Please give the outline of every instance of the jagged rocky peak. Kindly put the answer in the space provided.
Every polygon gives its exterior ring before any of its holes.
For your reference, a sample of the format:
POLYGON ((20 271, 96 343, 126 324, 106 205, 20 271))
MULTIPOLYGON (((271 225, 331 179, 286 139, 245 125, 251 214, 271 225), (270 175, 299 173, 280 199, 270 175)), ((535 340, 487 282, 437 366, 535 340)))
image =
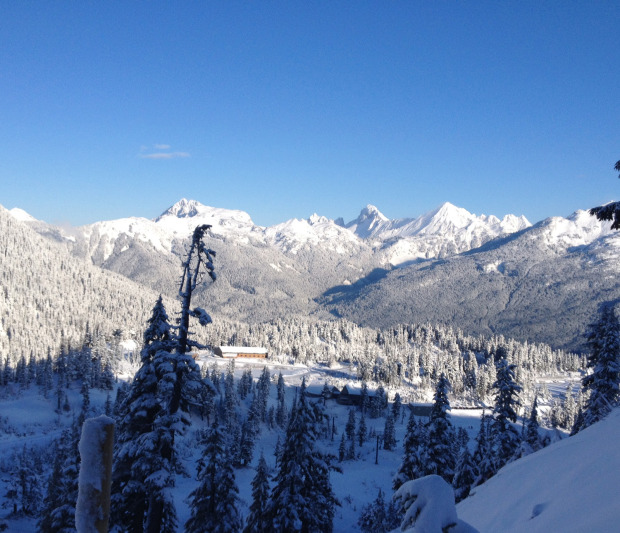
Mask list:
POLYGON ((359 216, 357 220, 358 223, 370 219, 384 221, 388 221, 388 218, 383 215, 377 207, 371 204, 367 204, 361 211, 359 216))
POLYGON ((369 204, 364 208, 362 209, 358 218, 348 223, 345 227, 349 229, 361 238, 369 238, 389 224, 389 219, 382 214, 375 206, 369 204))
POLYGON ((192 217, 198 215, 200 208, 204 208, 203 204, 195 200, 189 200, 185 198, 182 198, 158 217, 156 220, 157 221, 166 216, 173 216, 180 218, 192 217))
POLYGON ((323 224, 329 223, 330 221, 327 217, 318 215, 319 214, 314 213, 309 217, 308 222, 310 225, 323 224))

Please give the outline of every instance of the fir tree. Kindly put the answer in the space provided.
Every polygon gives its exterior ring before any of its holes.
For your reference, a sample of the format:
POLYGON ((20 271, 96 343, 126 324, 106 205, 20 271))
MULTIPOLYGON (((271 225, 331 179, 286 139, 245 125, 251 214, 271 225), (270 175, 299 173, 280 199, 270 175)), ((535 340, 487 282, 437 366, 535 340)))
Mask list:
POLYGON ((402 403, 401 398, 399 393, 397 392, 395 395, 393 404, 392 405, 392 413, 395 423, 397 423, 400 417, 402 407, 402 403))
POLYGON ((407 481, 415 479, 423 475, 423 471, 422 454, 421 449, 424 443, 424 437, 421 429, 416 421, 413 410, 411 410, 409 416, 405 437, 403 445, 404 449, 403 458, 393 482, 393 489, 397 490, 401 485, 407 481))
POLYGON ((532 452, 538 451, 541 447, 539 431, 538 414, 537 405, 538 407, 538 401, 536 396, 534 399, 530 416, 526 424, 525 440, 532 452))
POLYGON ((350 409, 347 423, 345 427, 345 433, 347 438, 348 444, 346 455, 346 458, 349 460, 355 459, 355 434, 356 426, 355 411, 352 409, 350 409))
POLYGON ((80 456, 78 450, 80 431, 76 423, 74 423, 71 428, 63 432, 61 439, 62 443, 61 445, 67 452, 63 453, 64 459, 61 468, 61 473, 59 481, 57 505, 51 512, 51 527, 52 531, 62 533, 67 533, 75 531, 75 511, 78 493, 78 479, 80 463, 80 456))
POLYGON ((245 419, 241 429, 241 437, 239 447, 239 455, 238 466, 247 466, 252 462, 254 446, 256 437, 251 422, 245 419))
POLYGON ((190 495, 191 516, 185 525, 185 532, 190 533, 230 533, 239 531, 242 526, 242 521, 238 510, 239 498, 234 472, 226 441, 216 421, 211 427, 207 435, 206 444, 203 455, 198 464, 198 477, 199 485, 190 495))
POLYGON ((363 414, 365 415, 368 409, 370 404, 370 400, 368 391, 368 387, 366 381, 363 381, 362 384, 360 398, 360 406, 363 414))
POLYGON ((467 446, 464 446, 461 451, 458 458, 452 483, 455 494, 455 499, 457 503, 464 499, 468 496, 473 485, 478 476, 478 472, 476 466, 467 446))
POLYGON ((252 481, 252 503, 250 506, 250 513, 246 519, 246 525, 243 531, 245 533, 271 533, 270 524, 267 518, 267 505, 270 490, 269 481, 268 467, 263 455, 261 454, 257 467, 255 476, 252 481))
POLYGON ((612 306, 608 305, 603 308, 599 321, 590 326, 587 336, 587 343, 590 350, 587 360, 587 366, 593 371, 582 379, 582 386, 585 392, 589 393, 583 412, 583 420, 577 429, 581 430, 604 418, 617 403, 620 395, 620 324, 612 306))
POLYGON ((399 514, 396 505, 393 501, 386 505, 384 495, 381 489, 379 489, 378 495, 374 502, 363 507, 358 521, 358 525, 363 533, 386 533, 397 529, 400 523, 399 514))
POLYGON ((493 453, 489 425, 491 417, 483 412, 480 421, 480 426, 479 431, 476 437, 476 445, 473 457, 474 461, 477 466, 477 476, 473 486, 482 484, 496 473, 498 469, 494 454, 493 453))
POLYGON ((260 411, 260 415, 261 421, 265 422, 266 418, 268 401, 271 383, 270 374, 269 369, 265 365, 257 384, 257 390, 258 402, 260 411))
POLYGON ((47 481, 47 486, 39 516, 39 520, 37 524, 39 533, 54 533, 59 530, 54 527, 53 513, 55 509, 62 505, 62 467, 65 460, 67 451, 64 445, 64 441, 60 438, 55 444, 54 459, 51 473, 47 481))
POLYGON ((450 408, 448 393, 450 386, 446 376, 442 373, 437 383, 428 428, 427 455, 424 467, 425 475, 435 474, 440 476, 450 483, 454 474, 455 462, 452 446, 454 435, 454 429, 448 417, 447 412, 450 408))
POLYGON ((506 359, 501 359, 497 364, 497 378, 493 386, 496 391, 491 430, 493 441, 493 452, 498 470, 512 459, 519 443, 519 434, 511 423, 516 423, 517 417, 516 408, 520 405, 518 397, 521 387, 515 382, 515 364, 509 364, 506 359))
POLYGON ((287 411, 285 401, 285 385, 283 377, 281 371, 278 376, 277 389, 277 406, 275 416, 275 420, 277 425, 282 428, 286 428, 287 416, 287 411))
POLYGON ((317 531, 332 533, 335 507, 338 503, 331 487, 329 476, 331 467, 330 460, 316 448, 317 427, 320 423, 320 411, 308 402, 305 391, 306 387, 304 379, 300 391, 299 396, 291 413, 286 438, 278 464, 278 470, 270 499, 268 513, 271 531, 282 533, 297 532, 308 533, 317 531))
POLYGON ((150 496, 146 480, 156 472, 158 435, 154 430, 154 426, 163 409, 159 399, 158 376, 153 362, 157 353, 170 349, 173 341, 173 335, 161 295, 154 307, 143 337, 143 348, 141 352, 142 365, 136 374, 124 401, 117 399, 117 404, 121 402, 119 407, 117 437, 113 470, 112 503, 112 522, 130 533, 141 533, 144 529, 144 522, 150 496))
POLYGON ((383 435, 383 449, 390 451, 394 449, 396 445, 395 431, 395 427, 393 414, 391 411, 386 418, 383 435))
POLYGON ((367 426, 364 412, 362 411, 361 417, 359 423, 357 437, 358 435, 358 443, 361 448, 367 439, 367 434, 368 430, 367 426))

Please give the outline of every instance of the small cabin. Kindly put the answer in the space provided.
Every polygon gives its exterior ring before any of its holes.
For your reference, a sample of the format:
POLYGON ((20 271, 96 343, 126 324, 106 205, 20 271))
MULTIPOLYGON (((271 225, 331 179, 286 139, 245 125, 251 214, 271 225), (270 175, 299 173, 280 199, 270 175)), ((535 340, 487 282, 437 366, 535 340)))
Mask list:
MULTIPOLYGON (((337 398, 338 403, 345 405, 355 405, 357 406, 361 405, 362 392, 362 388, 361 384, 355 383, 349 383, 344 386, 340 392, 337 398)), ((368 388, 367 391, 369 400, 376 395, 376 390, 368 388)))
POLYGON ((240 357, 245 358, 255 358, 266 359, 268 356, 268 352, 266 348, 260 347, 250 347, 228 346, 219 346, 214 348, 214 354, 223 358, 236 358, 240 357))

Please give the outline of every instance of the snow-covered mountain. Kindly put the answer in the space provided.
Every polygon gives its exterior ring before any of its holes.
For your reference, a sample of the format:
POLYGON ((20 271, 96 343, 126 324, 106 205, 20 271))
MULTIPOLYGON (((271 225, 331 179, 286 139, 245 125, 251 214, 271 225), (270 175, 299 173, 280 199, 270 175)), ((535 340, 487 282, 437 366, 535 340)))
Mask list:
POLYGON ((362 238, 370 241, 375 249, 379 250, 382 263, 396 266, 412 261, 446 257, 478 247, 492 239, 522 230, 530 226, 530 222, 523 216, 507 215, 501 220, 495 216, 475 215, 450 203, 446 202, 436 209, 415 218, 389 220, 375 206, 369 205, 364 208, 357 219, 348 223, 346 227, 362 238))
POLYGON ((609 223, 602 223, 584 211, 579 211, 567 218, 552 217, 533 226, 486 243, 459 255, 414 264, 386 273, 382 278, 367 284, 360 283, 331 290, 321 302, 332 313, 362 324, 422 323, 426 321, 456 324, 472 335, 478 333, 488 335, 499 332, 518 339, 547 342, 557 347, 576 349, 582 345, 585 328, 597 314, 601 302, 620 302, 620 233, 611 231, 609 223))
POLYGON ((153 220, 135 217, 96 223, 68 230, 46 225, 17 210, 14 215, 45 237, 65 243, 71 253, 170 296, 176 295, 180 262, 193 229, 200 224, 211 224, 212 247, 217 251, 218 283, 208 289, 209 308, 237 319, 268 320, 296 314, 341 315, 359 323, 377 325, 411 322, 450 322, 472 333, 500 333, 571 348, 579 345, 582 328, 596 313, 597 302, 620 299, 617 277, 620 236, 582 210, 567 218, 553 217, 532 226, 524 217, 475 215, 448 203, 417 218, 390 220, 375 207, 366 205, 357 219, 346 224, 314 214, 307 219, 294 219, 269 227, 257 226, 244 211, 208 207, 194 200, 182 199, 153 220))
MULTIPOLYGON (((195 200, 182 199, 153 220, 133 217, 95 223, 77 228, 70 232, 60 232, 67 240, 75 242, 74 247, 80 254, 91 257, 96 264, 103 264, 112 256, 124 252, 132 241, 150 246, 159 253, 172 253, 175 243, 188 237, 197 224, 211 224, 211 234, 242 245, 270 246, 288 255, 295 255, 304 250, 320 250, 348 256, 373 252, 379 264, 397 266, 408 261, 448 256, 468 250, 492 239, 530 226, 526 218, 508 215, 501 221, 495 216, 476 216, 449 203, 419 217, 410 219, 389 220, 374 206, 369 205, 363 209, 357 219, 345 225, 314 213, 307 219, 292 219, 270 227, 262 227, 254 224, 249 214, 241 211, 206 206, 195 200)), ((22 220, 34 223, 35 219, 19 209, 15 214, 22 220)))
POLYGON ((303 248, 313 247, 336 253, 341 255, 358 253, 362 250, 368 250, 368 246, 353 233, 325 217, 314 214, 309 219, 293 219, 277 225, 266 228, 264 234, 268 243, 279 248, 282 252, 296 254, 303 248))

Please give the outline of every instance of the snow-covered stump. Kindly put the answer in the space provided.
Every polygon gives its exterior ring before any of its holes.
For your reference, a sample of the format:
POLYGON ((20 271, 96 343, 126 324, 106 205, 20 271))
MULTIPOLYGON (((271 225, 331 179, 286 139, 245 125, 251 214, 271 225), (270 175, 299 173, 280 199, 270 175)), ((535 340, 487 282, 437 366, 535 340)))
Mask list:
POLYGON ((86 419, 83 425, 79 447, 81 462, 79 477, 79 489, 75 515, 76 521, 76 528, 78 533, 107 533, 109 520, 114 431, 114 422, 112 418, 103 415, 96 418, 86 419))

